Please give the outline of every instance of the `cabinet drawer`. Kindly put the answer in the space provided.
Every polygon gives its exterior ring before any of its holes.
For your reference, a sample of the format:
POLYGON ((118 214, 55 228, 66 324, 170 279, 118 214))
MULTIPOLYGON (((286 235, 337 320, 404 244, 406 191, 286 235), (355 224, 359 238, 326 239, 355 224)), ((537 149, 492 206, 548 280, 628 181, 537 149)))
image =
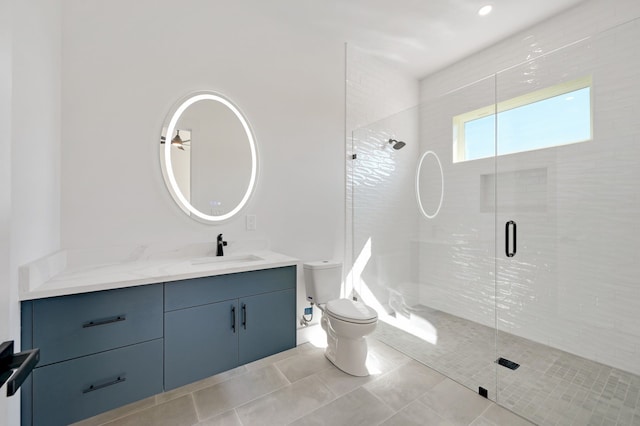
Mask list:
POLYGON ((296 266, 284 267, 246 272, 177 281, 165 284, 165 311, 169 311, 207 304, 258 294, 287 289, 296 288, 296 266))
POLYGON ((33 373, 33 425, 65 425, 150 396, 162 392, 163 358, 163 339, 157 339, 152 341, 113 350, 35 369, 33 373))
POLYGON ((33 346, 41 349, 41 366, 73 358, 162 337, 163 333, 163 321, 162 302, 163 298, 162 285, 150 285, 37 300, 33 302, 33 346))

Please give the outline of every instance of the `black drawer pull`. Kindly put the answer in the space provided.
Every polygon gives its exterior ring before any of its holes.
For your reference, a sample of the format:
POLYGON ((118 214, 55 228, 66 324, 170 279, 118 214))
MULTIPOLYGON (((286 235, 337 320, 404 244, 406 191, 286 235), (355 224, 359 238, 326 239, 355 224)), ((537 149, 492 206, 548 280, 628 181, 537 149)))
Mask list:
POLYGON ((235 310, 235 306, 232 306, 231 311, 232 325, 231 327, 233 331, 234 334, 236 330, 236 325, 235 310))
POLYGON ((126 381, 126 377, 122 376, 118 376, 115 380, 101 384, 97 385, 92 385, 88 388, 84 390, 83 389, 83 394, 89 393, 98 390, 126 381))
POLYGON ((247 317, 246 312, 246 306, 244 303, 242 306, 242 325, 245 330, 246 328, 247 317))
POLYGON ((115 317, 99 320, 90 321, 88 322, 83 324, 82 328, 87 328, 104 325, 119 322, 127 320, 125 315, 120 315, 115 317))

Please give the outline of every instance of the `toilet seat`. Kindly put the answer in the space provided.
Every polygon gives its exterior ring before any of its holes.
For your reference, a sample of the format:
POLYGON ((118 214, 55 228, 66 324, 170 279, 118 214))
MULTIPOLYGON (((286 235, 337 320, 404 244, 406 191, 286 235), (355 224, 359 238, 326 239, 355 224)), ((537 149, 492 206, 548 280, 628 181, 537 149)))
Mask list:
POLYGON ((361 302, 354 301, 350 299, 337 299, 328 302, 326 305, 326 312, 330 317, 347 322, 358 324, 369 324, 377 321, 377 313, 375 310, 361 302))

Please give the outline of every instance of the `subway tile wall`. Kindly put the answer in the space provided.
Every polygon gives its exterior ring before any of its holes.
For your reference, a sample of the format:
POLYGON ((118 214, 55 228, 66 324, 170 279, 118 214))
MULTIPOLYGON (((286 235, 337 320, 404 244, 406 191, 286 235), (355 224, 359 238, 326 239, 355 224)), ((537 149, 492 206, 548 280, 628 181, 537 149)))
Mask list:
MULTIPOLYGON (((362 145, 362 136, 369 130, 360 130, 383 119, 413 107, 418 103, 419 89, 418 81, 415 77, 407 75, 392 65, 373 56, 350 43, 346 48, 346 166, 347 170, 346 195, 346 222, 345 279, 344 294, 351 295, 355 281, 356 293, 361 292, 359 274, 365 271, 351 270, 354 260, 359 257, 368 238, 372 237, 372 251, 368 271, 373 271, 375 261, 393 254, 392 248, 402 243, 400 237, 418 226, 416 220, 398 221, 392 217, 394 211, 416 212, 415 206, 406 205, 413 201, 406 191, 399 192, 397 188, 410 188, 411 177, 409 172, 417 155, 418 145, 415 135, 417 123, 415 119, 404 120, 400 129, 411 128, 412 135, 405 131, 396 134, 394 129, 382 126, 380 138, 389 137, 404 138, 408 143, 400 157, 391 155, 391 149, 382 150, 382 140, 375 143, 376 147, 362 145), (367 167, 365 156, 372 153, 374 163, 373 167, 367 167), (365 163, 350 160, 353 153, 357 153, 365 163), (355 231, 352 226, 354 213, 358 215, 355 231), (369 216, 369 210, 377 213, 365 221, 360 220, 369 216), (402 173, 392 173, 384 167, 400 170, 402 173), (397 160, 407 163, 398 168, 397 160), (354 231, 359 235, 354 245, 354 231), (354 166, 360 170, 354 174, 354 166)), ((384 269, 388 264, 378 262, 378 266, 384 269)), ((393 275, 400 268, 395 268, 388 273, 393 275)))

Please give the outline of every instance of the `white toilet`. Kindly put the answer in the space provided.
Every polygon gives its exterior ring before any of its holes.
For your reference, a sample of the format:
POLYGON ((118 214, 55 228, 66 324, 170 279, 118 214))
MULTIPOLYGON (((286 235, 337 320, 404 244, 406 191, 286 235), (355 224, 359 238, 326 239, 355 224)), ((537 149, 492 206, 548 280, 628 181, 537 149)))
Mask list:
POLYGON ((324 355, 337 367, 348 374, 356 376, 368 376, 368 371, 366 367, 367 349, 367 343, 364 337, 374 331, 377 324, 377 312, 365 304, 348 299, 340 299, 342 263, 329 261, 304 262, 304 271, 307 299, 317 305, 322 312, 321 326, 327 332, 327 348, 324 355))

